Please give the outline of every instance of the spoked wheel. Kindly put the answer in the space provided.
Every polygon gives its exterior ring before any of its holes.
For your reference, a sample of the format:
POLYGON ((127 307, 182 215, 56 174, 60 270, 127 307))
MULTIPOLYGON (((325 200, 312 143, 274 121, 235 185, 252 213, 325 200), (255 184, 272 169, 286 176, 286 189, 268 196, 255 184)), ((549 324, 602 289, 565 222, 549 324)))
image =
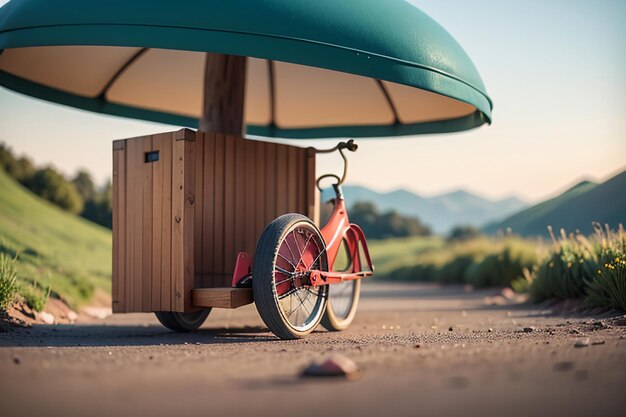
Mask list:
POLYGON ((326 310, 321 322, 322 326, 328 330, 333 331, 341 331, 347 329, 352 322, 356 314, 360 294, 361 280, 346 281, 340 284, 333 284, 329 286, 329 295, 326 310))
POLYGON ((306 272, 314 269, 327 271, 328 267, 324 241, 319 230, 311 220, 300 214, 287 214, 278 218, 267 226, 260 239, 255 255, 252 281, 254 298, 258 312, 265 323, 274 334, 283 339, 294 339, 302 337, 311 332, 321 321, 326 305, 328 286, 311 287, 306 272))
POLYGON ((156 317, 164 326, 173 331, 180 332, 189 332, 197 330, 204 322, 208 316, 211 310, 210 308, 188 313, 168 312, 155 312, 156 317))

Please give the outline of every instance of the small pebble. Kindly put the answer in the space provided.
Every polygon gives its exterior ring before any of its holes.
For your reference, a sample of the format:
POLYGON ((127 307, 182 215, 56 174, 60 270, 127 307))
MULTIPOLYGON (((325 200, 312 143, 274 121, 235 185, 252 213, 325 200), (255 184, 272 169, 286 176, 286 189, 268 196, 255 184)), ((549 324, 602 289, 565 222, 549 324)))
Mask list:
POLYGON ((603 340, 597 340, 590 343, 593 345, 601 345, 605 344, 605 341, 603 340))
POLYGON ((492 328, 488 328, 488 330, 486 330, 490 333, 494 331, 493 330, 492 328))
POLYGON ((530 333, 536 330, 536 328, 532 326, 528 327, 524 327, 523 329, 523 332, 528 333, 530 333))
POLYGON ((300 374, 304 377, 343 377, 350 380, 358 378, 359 374, 359 370, 355 362, 345 356, 335 355, 320 363, 313 362, 300 374))
POLYGON ((590 340, 589 338, 585 338, 583 339, 577 340, 574 345, 574 347, 579 348, 586 347, 590 345, 590 340))
POLYGON ((422 346, 418 343, 414 345, 415 348, 419 348, 422 346))
POLYGON ((19 358, 15 357, 14 359, 13 357, 13 362, 14 364, 19 365, 21 362, 19 358))
POLYGON ((449 327, 448 331, 453 331, 453 327, 451 327, 453 326, 449 327))

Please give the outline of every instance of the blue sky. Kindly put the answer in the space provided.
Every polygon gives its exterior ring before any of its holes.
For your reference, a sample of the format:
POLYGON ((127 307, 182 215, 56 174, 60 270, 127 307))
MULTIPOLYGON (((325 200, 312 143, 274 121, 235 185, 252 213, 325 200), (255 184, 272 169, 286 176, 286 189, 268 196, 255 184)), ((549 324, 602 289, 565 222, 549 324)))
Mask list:
MULTIPOLYGON (((444 26, 464 47, 475 63, 495 104, 493 125, 464 133, 378 140, 360 140, 360 150, 352 159, 349 181, 381 190, 404 188, 427 195, 463 188, 494 199, 514 195, 532 200, 545 198, 583 178, 601 180, 626 168, 626 1, 540 0, 504 1, 476 0, 472 2, 457 0, 412 2, 444 26)), ((0 137, 18 152, 30 155, 38 163, 51 163, 70 175, 79 167, 88 168, 100 182, 111 175, 111 140, 174 129, 168 126, 97 115, 31 99, 0 88, 0 137)), ((330 157, 320 161, 320 172, 332 169, 338 161, 330 157)))

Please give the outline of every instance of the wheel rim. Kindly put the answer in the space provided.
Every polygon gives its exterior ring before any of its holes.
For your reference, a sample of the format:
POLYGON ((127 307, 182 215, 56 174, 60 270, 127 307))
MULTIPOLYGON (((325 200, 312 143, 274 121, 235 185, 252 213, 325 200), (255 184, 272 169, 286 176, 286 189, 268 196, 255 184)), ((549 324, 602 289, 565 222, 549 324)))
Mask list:
POLYGON ((329 294, 330 303, 329 308, 332 308, 333 313, 338 319, 343 320, 347 319, 350 313, 354 299, 355 285, 355 281, 347 281, 342 283, 330 285, 329 294))
POLYGON ((327 296, 327 286, 310 287, 306 278, 306 272, 314 269, 327 270, 325 251, 325 246, 319 234, 310 224, 301 223, 293 226, 285 233, 280 243, 274 262, 273 283, 274 293, 282 316, 286 323, 296 331, 305 332, 318 324, 324 311, 325 303, 327 296))

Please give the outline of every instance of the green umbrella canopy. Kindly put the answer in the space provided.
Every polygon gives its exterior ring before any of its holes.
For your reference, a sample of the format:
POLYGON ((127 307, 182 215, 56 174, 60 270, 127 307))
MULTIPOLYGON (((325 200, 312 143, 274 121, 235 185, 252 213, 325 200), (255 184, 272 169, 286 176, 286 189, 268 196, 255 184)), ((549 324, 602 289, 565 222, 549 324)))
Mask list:
POLYGON ((490 122, 492 105, 478 72, 463 49, 442 27, 414 6, 404 0, 227 0, 188 0, 184 1, 124 0, 95 1, 75 0, 12 0, 0 9, 0 85, 31 96, 95 112, 185 126, 195 127, 202 112, 205 58, 208 53, 248 56, 245 89, 245 121, 248 133, 271 137, 299 138, 384 136, 452 132, 470 129, 490 122))

